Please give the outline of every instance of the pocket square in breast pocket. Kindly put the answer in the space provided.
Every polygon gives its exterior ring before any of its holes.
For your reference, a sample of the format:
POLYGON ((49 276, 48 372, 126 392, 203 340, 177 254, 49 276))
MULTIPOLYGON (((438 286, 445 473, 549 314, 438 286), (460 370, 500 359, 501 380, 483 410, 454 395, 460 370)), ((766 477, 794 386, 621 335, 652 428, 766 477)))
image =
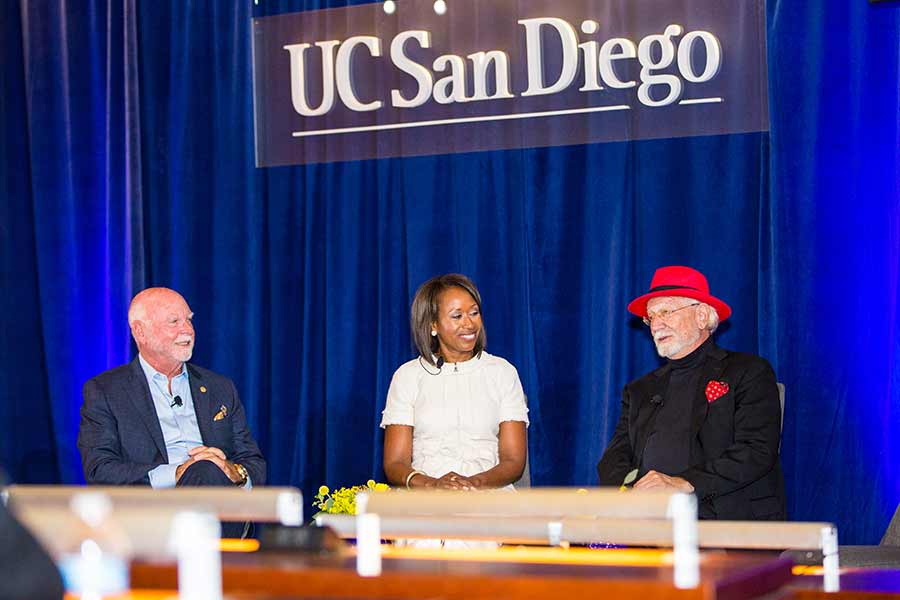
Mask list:
POLYGON ((713 403, 721 397, 728 393, 729 389, 728 383, 724 381, 718 381, 712 380, 708 382, 705 392, 708 403, 713 403))
POLYGON ((221 405, 219 410, 215 415, 213 420, 215 421, 219 421, 223 419, 227 416, 228 413, 227 408, 225 405, 221 405))

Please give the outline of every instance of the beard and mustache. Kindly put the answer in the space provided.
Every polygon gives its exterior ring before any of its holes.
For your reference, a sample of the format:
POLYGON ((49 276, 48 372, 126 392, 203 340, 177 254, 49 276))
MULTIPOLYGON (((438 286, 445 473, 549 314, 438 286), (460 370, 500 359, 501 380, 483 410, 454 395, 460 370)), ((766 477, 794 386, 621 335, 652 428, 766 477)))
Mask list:
POLYGON ((664 358, 672 358, 698 342, 701 334, 700 330, 693 330, 686 334, 680 334, 673 329, 667 327, 653 332, 653 339, 658 355, 664 358), (661 338, 669 338, 661 342, 661 338))
POLYGON ((194 338, 190 336, 182 336, 169 343, 163 342, 156 340, 149 347, 155 354, 169 357, 180 362, 188 362, 192 356, 194 345, 194 338))

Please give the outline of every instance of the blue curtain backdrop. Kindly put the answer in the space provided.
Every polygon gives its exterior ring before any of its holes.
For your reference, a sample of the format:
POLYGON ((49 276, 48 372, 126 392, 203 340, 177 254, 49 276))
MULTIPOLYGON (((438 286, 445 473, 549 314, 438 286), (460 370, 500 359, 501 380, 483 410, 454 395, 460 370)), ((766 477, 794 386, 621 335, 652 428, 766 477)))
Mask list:
POLYGON ((831 0, 813 3, 771 0, 768 9, 771 133, 766 133, 260 169, 254 168, 250 20, 254 16, 335 5, 342 2, 32 1, 0 2, 0 461, 15 482, 82 482, 75 442, 83 381, 133 356, 125 315, 131 294, 151 284, 180 289, 196 312, 197 363, 234 377, 269 465, 272 483, 298 485, 308 494, 320 484, 347 485, 382 476, 379 419, 392 371, 413 355, 406 320, 415 287, 434 274, 456 270, 472 276, 482 289, 490 350, 517 365, 531 406, 530 452, 535 484, 596 484, 595 466, 618 417, 621 386, 659 364, 646 334, 624 309, 660 264, 689 264, 702 269, 736 314, 718 336, 721 346, 765 355, 788 388, 782 450, 792 519, 835 521, 844 543, 876 543, 900 498, 900 138, 900 5, 831 0))

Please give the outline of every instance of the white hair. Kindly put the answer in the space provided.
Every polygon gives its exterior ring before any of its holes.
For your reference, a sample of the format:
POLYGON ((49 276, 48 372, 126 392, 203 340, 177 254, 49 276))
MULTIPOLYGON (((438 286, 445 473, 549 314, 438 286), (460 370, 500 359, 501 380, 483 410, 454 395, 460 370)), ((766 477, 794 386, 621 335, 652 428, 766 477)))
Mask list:
POLYGON ((128 321, 129 327, 133 327, 135 321, 147 321, 147 312, 144 303, 140 301, 133 301, 128 312, 128 321))
POLYGON ((720 321, 719 316, 715 308, 710 305, 705 303, 701 303, 701 306, 707 307, 709 310, 709 316, 706 327, 710 334, 714 333, 719 325, 720 321))

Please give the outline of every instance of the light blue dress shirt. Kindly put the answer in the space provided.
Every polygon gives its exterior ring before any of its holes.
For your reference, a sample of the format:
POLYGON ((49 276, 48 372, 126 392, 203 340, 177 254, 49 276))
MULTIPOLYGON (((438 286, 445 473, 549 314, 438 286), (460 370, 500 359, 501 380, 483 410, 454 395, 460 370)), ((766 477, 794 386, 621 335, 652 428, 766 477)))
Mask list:
POLYGON ((149 472, 150 485, 154 488, 171 488, 176 486, 176 468, 189 459, 188 450, 203 444, 194 408, 187 369, 184 364, 180 374, 173 378, 171 384, 172 392, 169 394, 168 377, 156 370, 139 354, 139 362, 146 376, 154 406, 161 428, 168 456, 168 464, 160 465, 149 472), (182 401, 181 406, 173 405, 175 396, 179 396, 182 401))
MULTIPOLYGON (((170 394, 167 377, 156 370, 139 354, 139 362, 147 380, 154 406, 161 428, 168 456, 168 464, 160 465, 148 472, 151 487, 155 489, 176 487, 176 471, 179 466, 190 458, 188 453, 190 449, 204 445, 197 421, 186 365, 183 364, 181 373, 172 379, 170 394), (175 395, 182 399, 181 407, 174 404, 175 395)), ((252 482, 249 476, 242 488, 252 490, 252 482)))

